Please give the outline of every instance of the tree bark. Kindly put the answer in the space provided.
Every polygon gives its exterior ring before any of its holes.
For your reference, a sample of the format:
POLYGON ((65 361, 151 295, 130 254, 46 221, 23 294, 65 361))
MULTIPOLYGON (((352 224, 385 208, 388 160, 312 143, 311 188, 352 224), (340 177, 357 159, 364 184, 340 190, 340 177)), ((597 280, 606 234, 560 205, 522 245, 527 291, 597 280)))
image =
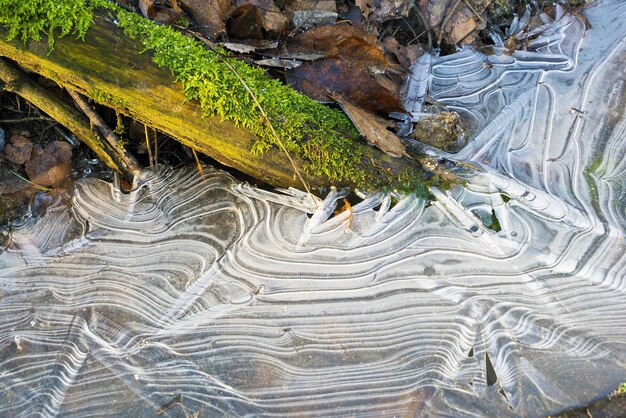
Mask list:
MULTIPOLYGON (((7 31, 0 27, 0 55, 11 59, 25 69, 42 75, 69 89, 75 90, 103 104, 113 108, 149 126, 165 133, 182 143, 224 164, 272 185, 282 187, 302 187, 301 182, 296 176, 292 165, 286 155, 279 149, 271 149, 260 155, 251 155, 250 150, 258 138, 245 128, 216 117, 203 117, 200 105, 193 101, 186 101, 180 83, 176 83, 169 71, 157 67, 146 52, 142 54, 140 44, 124 36, 113 23, 97 17, 82 41, 69 36, 56 39, 52 53, 46 41, 22 43, 18 40, 6 42, 7 31)), ((393 158, 375 149, 363 142, 360 146, 364 151, 364 169, 374 172, 382 167, 389 173, 398 173, 407 168, 421 170, 419 163, 408 158, 393 158)), ((328 179, 321 175, 304 174, 306 182, 315 188, 331 185, 328 179)), ((300 172, 304 173, 305 160, 294 158, 300 172)), ((353 185, 348 180, 345 185, 353 185)))

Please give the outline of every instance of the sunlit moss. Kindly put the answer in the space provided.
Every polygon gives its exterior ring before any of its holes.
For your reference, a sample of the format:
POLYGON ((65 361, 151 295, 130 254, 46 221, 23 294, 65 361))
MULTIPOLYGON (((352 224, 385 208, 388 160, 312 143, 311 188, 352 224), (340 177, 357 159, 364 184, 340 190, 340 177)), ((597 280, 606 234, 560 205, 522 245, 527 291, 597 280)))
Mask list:
POLYGON ((0 24, 8 29, 8 40, 19 38, 25 42, 29 39, 40 40, 43 34, 47 35, 49 46, 53 48, 55 36, 62 36, 72 33, 76 34, 79 38, 83 38, 91 22, 94 4, 87 3, 83 0, 63 0, 59 1, 41 0, 3 0, 0 9, 0 24))

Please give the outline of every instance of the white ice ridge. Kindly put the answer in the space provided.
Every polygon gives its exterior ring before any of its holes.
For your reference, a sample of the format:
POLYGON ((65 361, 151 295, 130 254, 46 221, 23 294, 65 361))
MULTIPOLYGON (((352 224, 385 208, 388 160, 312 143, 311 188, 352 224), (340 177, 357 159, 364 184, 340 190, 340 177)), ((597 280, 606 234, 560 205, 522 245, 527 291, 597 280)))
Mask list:
MULTIPOLYGON (((282 193, 258 190, 214 169, 159 169, 149 175, 143 187, 127 195, 113 185, 94 179, 80 181, 70 209, 58 203, 39 219, 14 228, 0 254, 0 416, 110 416, 131 417, 172 416, 545 416, 606 396, 626 379, 626 71, 626 1, 595 1, 585 12, 593 29, 587 30, 579 18, 565 14, 532 41, 530 51, 486 55, 467 48, 451 56, 434 59, 426 77, 429 97, 458 110, 471 125, 473 140, 457 154, 445 156, 477 167, 464 188, 433 192, 437 199, 432 204, 412 196, 370 195, 344 213, 332 216, 346 191, 335 190, 322 202, 293 190, 282 193), (502 230, 494 232, 494 213, 502 230)), ((421 98, 426 90, 417 85, 415 96, 421 98)))

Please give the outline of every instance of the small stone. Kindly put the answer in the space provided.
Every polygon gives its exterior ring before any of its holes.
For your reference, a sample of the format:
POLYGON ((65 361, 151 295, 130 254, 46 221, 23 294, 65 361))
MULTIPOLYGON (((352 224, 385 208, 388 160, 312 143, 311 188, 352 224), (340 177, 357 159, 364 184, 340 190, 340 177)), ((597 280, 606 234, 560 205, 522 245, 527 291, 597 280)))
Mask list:
POLYGON ((458 113, 454 112, 441 112, 441 113, 421 118, 416 125, 412 135, 414 139, 437 148, 450 152, 456 152, 465 145, 465 131, 462 125, 458 113))
POLYGON ((68 178, 71 172, 71 162, 72 152, 71 147, 68 143, 60 141, 53 141, 44 148, 37 146, 33 148, 31 159, 25 164, 25 169, 31 181, 42 186, 56 186, 64 180, 68 178))
POLYGON ((7 160, 16 164, 23 164, 30 159, 33 146, 31 142, 27 137, 20 135, 14 135, 9 138, 9 144, 6 144, 4 151, 4 158, 7 160))

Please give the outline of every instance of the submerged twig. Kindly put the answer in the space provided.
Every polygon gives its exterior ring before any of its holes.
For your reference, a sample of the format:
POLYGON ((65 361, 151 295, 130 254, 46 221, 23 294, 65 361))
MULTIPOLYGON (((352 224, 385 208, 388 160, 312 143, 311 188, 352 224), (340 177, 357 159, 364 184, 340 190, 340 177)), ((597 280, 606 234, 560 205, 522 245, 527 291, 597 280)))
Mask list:
POLYGON ((427 34, 428 42, 428 51, 431 52, 432 50, 432 30, 429 23, 427 22, 425 17, 420 8, 418 4, 417 6, 416 4, 415 9, 419 18, 424 26, 425 30, 427 34))
POLYGON ((151 148, 149 136, 148 129, 147 125, 144 125, 144 130, 146 145, 149 161, 151 167, 156 164, 154 164, 153 154, 151 148))
POLYGON ((32 122, 36 121, 53 122, 57 122, 57 121, 51 118, 45 117, 27 117, 23 118, 9 119, 4 119, 0 120, 0 123, 8 124, 11 123, 32 122))
POLYGON ((40 184, 35 183, 21 175, 14 171, 9 169, 8 171, 14 175, 15 176, 27 183, 33 187, 39 190, 47 192, 53 190, 53 189, 44 186, 38 185, 40 184))
POLYGON ((195 150, 196 149, 191 148, 192 153, 196 163, 198 171, 202 176, 203 174, 203 170, 202 165, 195 150))
POLYGON ((457 0, 454 4, 449 13, 447 11, 440 25, 439 30, 440 28, 439 33, 437 41, 437 46, 440 46, 442 40, 445 27, 448 22, 449 19, 453 16, 462 0, 457 0))
POLYGON ((483 18, 476 10, 471 4, 468 0, 464 0, 464 1, 466 5, 475 15, 484 25, 486 25, 486 21, 483 18))

